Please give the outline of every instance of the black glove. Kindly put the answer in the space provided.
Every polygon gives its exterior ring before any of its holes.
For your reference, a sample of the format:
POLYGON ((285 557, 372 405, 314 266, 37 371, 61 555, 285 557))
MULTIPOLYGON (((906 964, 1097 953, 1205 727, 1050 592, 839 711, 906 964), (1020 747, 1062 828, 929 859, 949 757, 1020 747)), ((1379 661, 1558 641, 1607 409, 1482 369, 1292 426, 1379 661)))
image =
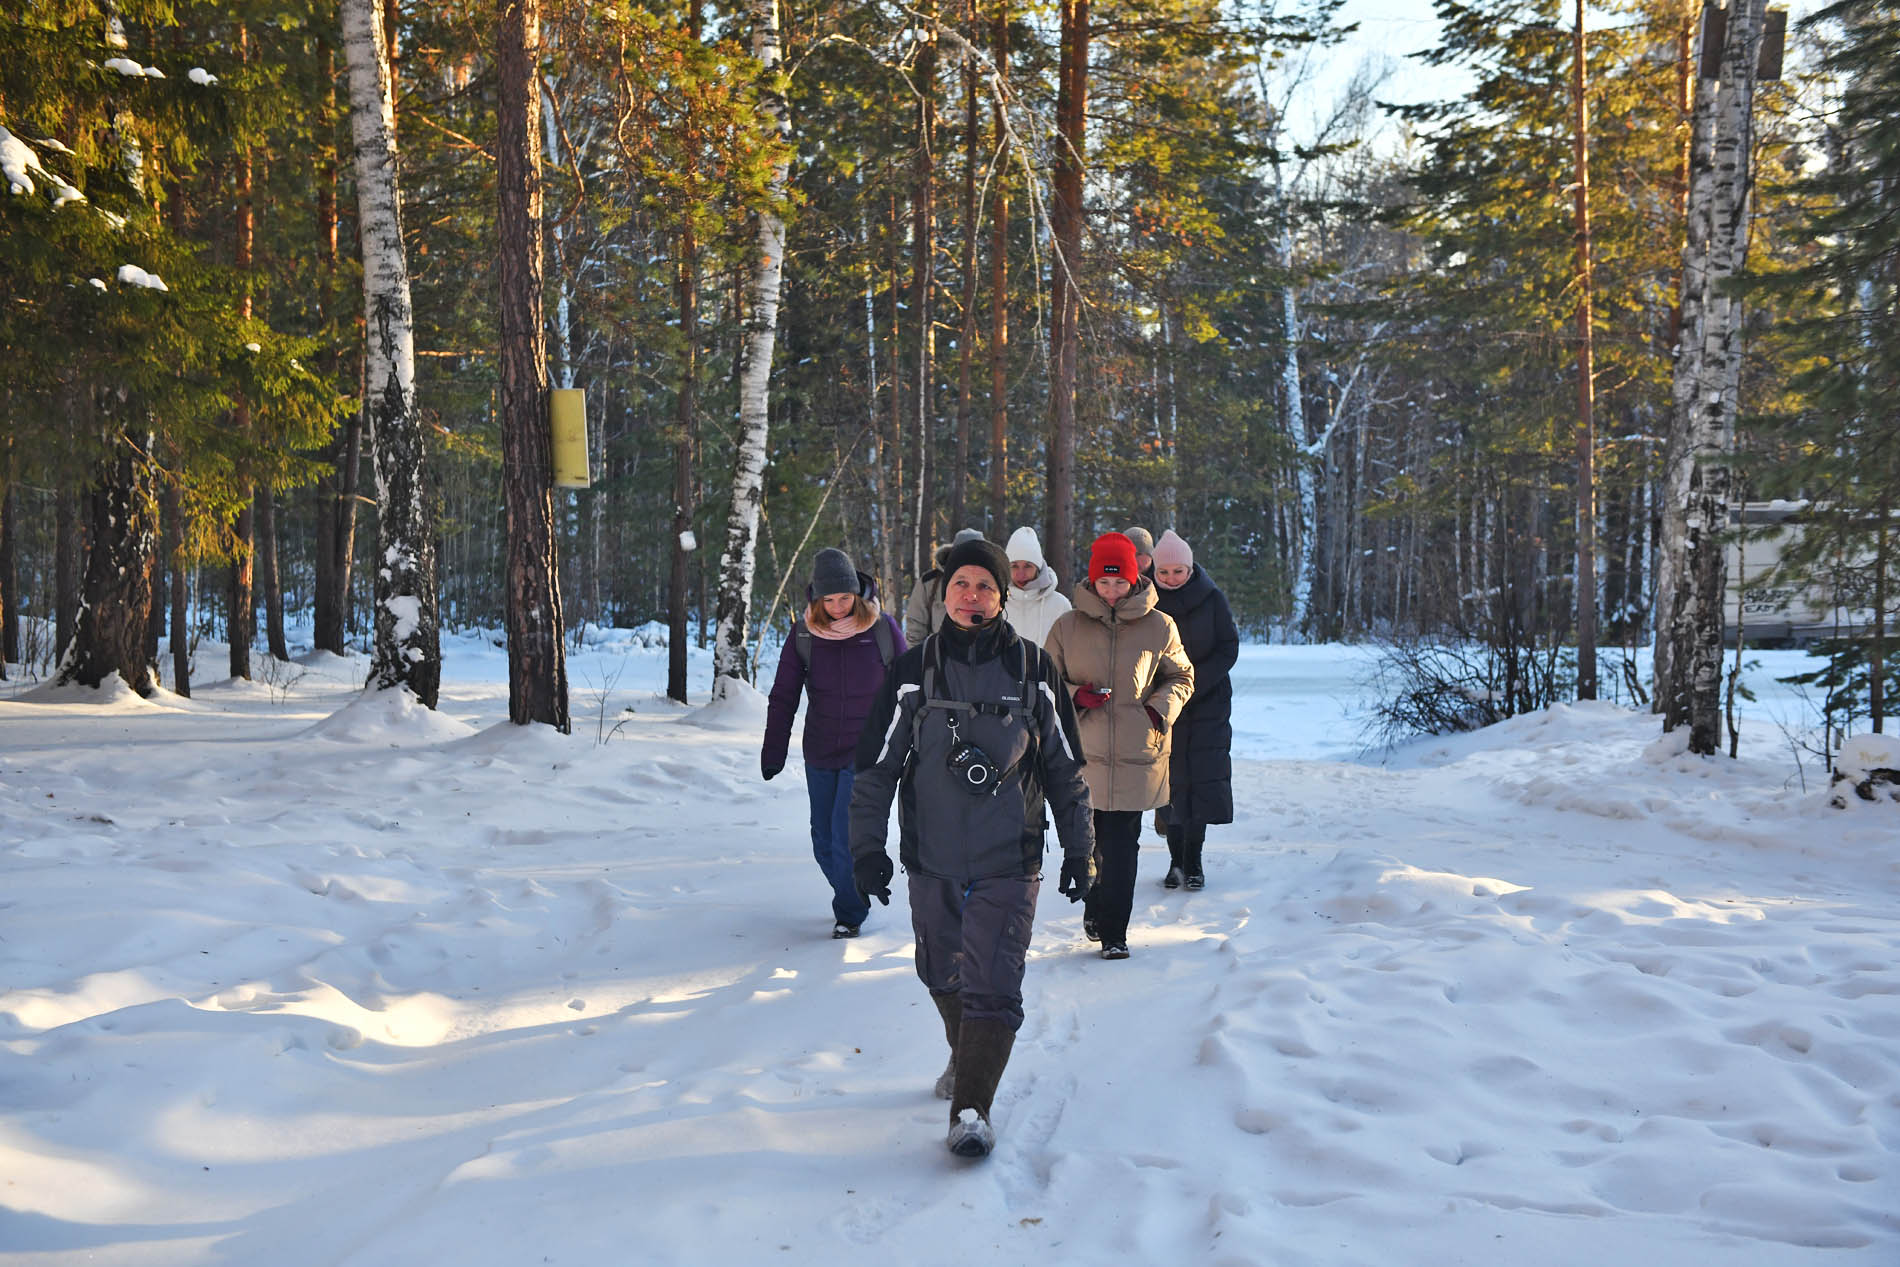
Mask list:
POLYGON ((1082 901, 1094 883, 1096 877, 1093 857, 1085 856, 1074 858, 1065 858, 1061 868, 1058 891, 1073 903, 1082 901))
POLYGON ((855 859, 853 866, 854 881, 859 893, 868 901, 875 896, 881 904, 889 905, 891 893, 890 882, 894 874, 893 864, 887 853, 881 851, 855 859))
POLYGON ((784 769, 783 760, 775 764, 769 762, 762 754, 761 761, 761 770, 764 780, 769 781, 784 769))

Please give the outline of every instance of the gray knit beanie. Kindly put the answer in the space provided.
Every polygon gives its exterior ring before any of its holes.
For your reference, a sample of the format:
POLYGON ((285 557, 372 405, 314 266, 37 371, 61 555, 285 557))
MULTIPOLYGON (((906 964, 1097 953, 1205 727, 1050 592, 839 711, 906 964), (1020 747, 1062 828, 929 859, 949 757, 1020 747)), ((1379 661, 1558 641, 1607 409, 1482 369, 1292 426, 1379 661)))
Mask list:
POLYGON ((818 552, 814 560, 809 591, 815 600, 829 595, 845 593, 861 595, 863 591, 858 571, 848 555, 838 548, 826 548, 818 552))
POLYGON ((1138 527, 1131 527, 1123 530, 1123 535, 1127 536, 1133 543, 1138 554, 1147 555, 1152 555, 1154 548, 1154 539, 1150 532, 1144 528, 1138 527))

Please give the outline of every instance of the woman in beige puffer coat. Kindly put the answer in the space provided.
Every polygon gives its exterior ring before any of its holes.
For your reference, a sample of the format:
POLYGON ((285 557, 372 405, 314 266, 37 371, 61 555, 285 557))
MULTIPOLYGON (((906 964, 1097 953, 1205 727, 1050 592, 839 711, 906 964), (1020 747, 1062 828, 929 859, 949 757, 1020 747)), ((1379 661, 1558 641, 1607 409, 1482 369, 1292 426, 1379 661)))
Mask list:
POLYGON ((1043 645, 1074 696, 1094 819, 1098 879, 1086 899, 1085 930, 1101 944, 1104 959, 1127 959, 1127 925, 1131 913, 1142 819, 1145 811, 1169 803, 1169 731, 1193 694, 1194 672, 1172 620, 1157 609, 1155 584, 1137 571, 1134 543, 1122 533, 1108 533, 1092 543, 1088 584, 1076 586, 1073 610, 1057 618, 1043 645))

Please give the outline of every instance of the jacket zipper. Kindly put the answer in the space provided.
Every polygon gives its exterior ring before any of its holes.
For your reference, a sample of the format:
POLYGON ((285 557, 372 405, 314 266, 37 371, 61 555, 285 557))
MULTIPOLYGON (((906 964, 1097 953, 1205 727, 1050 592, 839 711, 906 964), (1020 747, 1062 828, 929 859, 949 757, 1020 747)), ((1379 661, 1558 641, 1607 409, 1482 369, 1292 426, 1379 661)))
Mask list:
POLYGON ((1110 645, 1109 674, 1111 691, 1109 719, 1110 723, 1109 800, 1117 799, 1115 795, 1117 781, 1116 772, 1119 749, 1116 743, 1116 716, 1114 711, 1112 678, 1117 660, 1119 625, 1115 612, 1112 607, 1109 614, 1110 645))

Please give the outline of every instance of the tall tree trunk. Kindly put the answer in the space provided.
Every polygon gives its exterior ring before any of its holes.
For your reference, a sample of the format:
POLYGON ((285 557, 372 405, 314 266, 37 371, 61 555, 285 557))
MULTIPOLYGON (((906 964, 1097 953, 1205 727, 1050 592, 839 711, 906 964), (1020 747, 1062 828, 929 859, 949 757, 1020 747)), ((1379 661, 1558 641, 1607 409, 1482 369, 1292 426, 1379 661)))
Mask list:
POLYGON ((1763 0, 1738 0, 1729 11, 1719 85, 1712 94, 1706 81, 1698 84, 1697 126, 1691 168, 1687 246, 1684 252, 1681 341, 1677 349, 1666 513, 1675 519, 1671 534, 1679 542, 1667 621, 1659 621, 1659 642, 1668 641, 1669 679, 1657 681, 1666 732, 1687 724, 1690 752, 1713 756, 1721 740, 1721 660, 1726 539, 1731 481, 1728 458, 1738 406, 1742 304, 1729 285, 1745 266, 1751 186, 1752 111, 1757 53, 1763 18, 1763 0), (1701 125, 1705 104, 1710 118, 1706 130, 1701 125))
POLYGON ((255 511, 257 578, 261 589, 265 615, 267 647, 270 655, 280 661, 289 661, 285 623, 284 600, 279 563, 274 496, 269 484, 260 484, 256 490, 255 511))
POLYGON ((20 662, 20 631, 18 609, 18 580, 15 500, 12 480, 0 471, 0 679, 4 679, 7 664, 20 662))
MULTIPOLYGON (((362 412, 354 409, 344 425, 332 438, 326 452, 327 469, 316 486, 313 644, 316 649, 344 655, 352 582, 356 504, 362 441, 362 412)), ((339 223, 336 193, 338 166, 333 136, 334 86, 333 54, 326 40, 319 39, 319 63, 325 87, 319 92, 317 218, 319 262, 318 307, 320 317, 326 329, 335 308, 339 223)), ((341 372, 341 361, 333 345, 325 354, 326 377, 334 380, 341 372)))
MULTIPOLYGON (((787 182, 789 162, 776 163, 768 183, 767 202, 755 215, 756 236, 739 378, 739 433, 718 591, 718 628, 715 639, 713 696, 723 698, 734 680, 749 680, 748 627, 769 426, 769 394, 785 249, 785 226, 778 210, 787 182)), ((787 137, 788 121, 778 69, 782 54, 777 0, 749 0, 753 54, 763 70, 759 104, 764 118, 781 139, 787 137)))
POLYGON ((1051 300, 1051 401, 1047 464, 1046 559, 1061 575, 1073 576, 1076 551, 1074 538, 1076 421, 1076 381, 1078 366, 1080 300, 1077 275, 1084 224, 1083 202, 1090 0, 1061 0, 1060 48, 1058 74, 1057 145, 1050 216, 1052 233, 1051 300))
MULTIPOLYGON (((1699 92, 1698 63, 1698 31, 1704 0, 1683 0, 1677 34, 1676 104, 1681 122, 1681 138, 1672 190, 1674 221, 1684 238, 1667 327, 1666 351, 1673 358, 1680 354, 1685 302, 1689 301, 1687 226, 1694 153, 1709 144, 1709 131, 1713 123, 1713 95, 1699 92)), ((1683 519, 1669 507, 1681 505, 1686 493, 1687 470, 1675 450, 1673 426, 1665 448, 1656 501, 1659 507, 1654 562, 1654 601, 1649 620, 1653 641, 1652 674, 1653 680, 1652 711, 1665 712, 1665 700, 1673 694, 1674 669, 1670 659, 1671 643, 1666 631, 1674 600, 1676 566, 1683 553, 1683 519)), ((1700 286, 1694 293, 1699 307, 1700 286)))
POLYGON ((80 602, 81 570, 84 561, 79 518, 78 496, 63 477, 55 493, 54 608, 54 635, 55 663, 62 662, 71 644, 77 621, 80 602))
MULTIPOLYGON (((950 476, 950 526, 957 530, 966 524, 965 500, 968 481, 973 402, 972 375, 976 329, 977 271, 977 175, 980 135, 975 60, 966 53, 962 60, 965 101, 965 158, 963 175, 960 266, 962 279, 961 322, 958 343, 958 402, 955 429, 955 460, 950 476)), ((975 0, 970 0, 966 29, 973 45, 977 31, 975 0)))
POLYGON ((1573 51, 1574 134, 1574 199, 1577 247, 1578 304, 1576 318, 1578 336, 1576 450, 1577 455, 1575 596, 1577 651, 1577 694, 1580 701, 1597 699, 1596 505, 1594 464, 1593 273, 1589 195, 1589 124, 1584 16, 1585 0, 1575 0, 1573 51))
POLYGON ((365 412, 371 429, 378 486, 379 528, 372 679, 379 689, 406 687, 431 709, 437 702, 441 669, 433 534, 430 530, 423 475, 424 447, 415 407, 413 317, 401 224, 392 83, 380 0, 340 0, 349 85, 365 291, 365 412))
POLYGON ((991 48, 998 81, 992 87, 992 117, 996 140, 996 182, 992 197, 991 222, 991 330, 990 351, 991 403, 989 486, 991 539, 1001 542, 1007 540, 1007 456, 1008 252, 1010 153, 1005 82, 1008 65, 1008 0, 996 0, 996 11, 992 21, 991 48))
MULTIPOLYGON (((893 189, 889 198, 889 217, 886 228, 887 311, 892 365, 891 379, 889 457, 884 520, 889 526, 898 559, 914 559, 914 551, 906 547, 911 525, 902 512, 905 484, 903 382, 902 352, 900 251, 901 223, 897 195, 893 189)), ((911 571, 913 579, 921 574, 911 571)))
POLYGON ((518 725, 545 723, 566 734, 571 728, 563 642, 563 623, 551 489, 551 444, 547 423, 540 162, 535 133, 539 112, 540 0, 500 0, 498 151, 500 314, 500 418, 502 430, 504 496, 507 510, 506 622, 510 671, 510 720, 518 725))
MULTIPOLYGON (((227 622, 230 676, 235 679, 251 678, 250 654, 256 633, 254 577, 255 561, 255 532, 254 499, 247 499, 232 523, 233 554, 229 571, 227 622)), ((237 311, 241 322, 249 322, 253 315, 253 296, 250 277, 255 233, 252 156, 248 146, 238 147, 235 185, 236 199, 234 263, 241 287, 237 311)), ((233 414, 233 425, 241 435, 249 432, 252 420, 249 400, 239 392, 233 414)), ((248 41, 246 28, 239 26, 239 62, 246 60, 248 41)))
POLYGON ((912 307, 918 330, 913 451, 917 484, 914 511, 915 570, 920 575, 931 566, 934 516, 933 496, 936 392, 934 379, 935 329, 934 297, 936 236, 934 187, 937 101, 938 42, 933 19, 925 25, 924 41, 918 54, 915 77, 919 89, 917 143, 913 174, 912 307))
MULTIPOLYGON (((691 214, 687 214, 679 234, 676 282, 682 347, 674 448, 673 495, 674 510, 668 600, 668 698, 684 703, 688 697, 688 625, 692 559, 698 542, 691 536, 695 511, 695 456, 697 444, 698 314, 699 262, 698 244, 691 214)), ((699 0, 688 0, 688 33, 694 41, 701 37, 701 9, 699 0)), ((687 160, 689 182, 695 173, 695 158, 689 153, 687 160)))
POLYGON ((1890 587, 1893 499, 1884 493, 1879 501, 1873 564, 1872 624, 1868 649, 1869 661, 1869 726, 1872 733, 1883 733, 1888 690, 1886 657, 1889 638, 1887 619, 1890 587))
POLYGON ((1283 329, 1280 383, 1286 430, 1295 447, 1294 470, 1298 502, 1296 557, 1288 631, 1290 637, 1304 639, 1311 636, 1311 608, 1317 556, 1318 477, 1325 447, 1308 434, 1300 361, 1302 328, 1294 282, 1295 247, 1290 208, 1286 203, 1292 192, 1286 188, 1281 163, 1275 160, 1272 167, 1279 221, 1277 243, 1284 279, 1278 289, 1283 329))
POLYGON ((668 697, 682 703, 687 700, 688 680, 687 654, 691 564, 697 541, 691 537, 695 507, 696 395, 698 368, 698 304, 699 265, 696 236, 689 222, 680 235, 677 286, 683 348, 675 425, 673 488, 674 513, 668 600, 669 634, 668 697))
POLYGON ((188 578, 183 559, 184 527, 182 504, 177 489, 168 482, 161 493, 164 524, 161 565, 169 572, 170 626, 169 648, 172 661, 175 694, 189 699, 191 693, 190 670, 191 662, 188 578))
MULTIPOLYGON (((879 372, 875 271, 868 267, 865 272, 864 304, 868 395, 867 426, 872 436, 873 457, 869 473, 871 506, 877 529, 878 562, 877 571, 880 593, 888 605, 898 590, 895 563, 894 535, 887 513, 890 474, 886 461, 886 440, 881 424, 881 382, 879 372)), ((867 253, 872 249, 874 240, 860 200, 860 225, 867 253)), ((893 378, 899 372, 893 367, 893 378)))
POLYGON ((147 452, 131 450, 129 440, 120 441, 120 454, 101 463, 96 484, 88 499, 89 519, 88 546, 84 588, 72 641, 61 664, 58 681, 97 687, 116 672, 141 696, 149 695, 154 684, 144 647, 152 597, 151 576, 159 524, 153 471, 147 452))

